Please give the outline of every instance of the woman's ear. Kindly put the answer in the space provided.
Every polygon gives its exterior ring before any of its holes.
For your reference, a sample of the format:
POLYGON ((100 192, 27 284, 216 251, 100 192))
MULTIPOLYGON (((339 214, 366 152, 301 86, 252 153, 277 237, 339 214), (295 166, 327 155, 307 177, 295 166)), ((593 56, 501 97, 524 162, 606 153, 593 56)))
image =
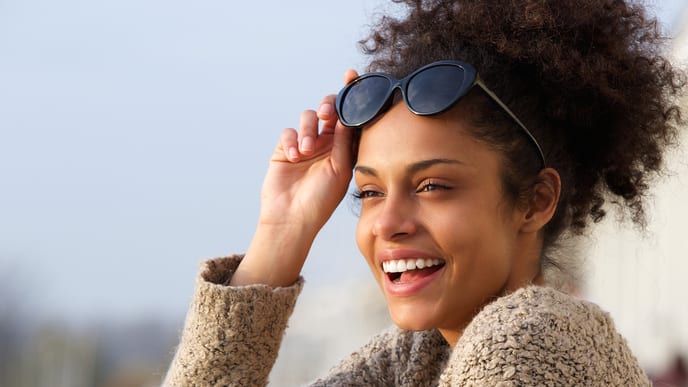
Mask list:
POLYGON ((521 230, 525 232, 537 232, 543 228, 551 219, 554 215, 559 200, 561 189, 561 179, 559 174, 554 168, 545 168, 539 172, 537 179, 532 191, 532 195, 529 202, 529 207, 527 211, 524 215, 524 221, 521 230))

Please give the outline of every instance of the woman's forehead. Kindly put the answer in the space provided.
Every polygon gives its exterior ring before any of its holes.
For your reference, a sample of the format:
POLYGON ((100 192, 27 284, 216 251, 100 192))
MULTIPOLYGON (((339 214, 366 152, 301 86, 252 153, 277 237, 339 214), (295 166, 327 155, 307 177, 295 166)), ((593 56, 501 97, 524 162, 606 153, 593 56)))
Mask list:
POLYGON ((357 164, 371 166, 379 165, 383 166, 404 165, 421 161, 438 159, 455 160, 467 165, 484 164, 490 158, 498 158, 496 152, 475 138, 465 127, 467 121, 460 115, 461 111, 457 109, 440 115, 427 117, 418 116, 408 111, 404 104, 396 104, 376 122, 368 126, 362 131, 358 149, 357 164))

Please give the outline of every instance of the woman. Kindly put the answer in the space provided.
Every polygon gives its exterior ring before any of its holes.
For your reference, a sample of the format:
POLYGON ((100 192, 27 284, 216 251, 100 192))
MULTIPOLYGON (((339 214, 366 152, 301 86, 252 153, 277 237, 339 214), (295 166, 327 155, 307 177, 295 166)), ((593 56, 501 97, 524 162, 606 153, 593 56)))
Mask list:
POLYGON ((619 203, 639 226, 643 224, 643 202, 652 175, 661 171, 663 153, 676 137, 681 114, 672 100, 685 84, 682 74, 660 56, 662 37, 641 6, 617 0, 509 1, 406 1, 410 11, 401 19, 383 17, 363 46, 376 73, 359 76, 351 69, 345 76, 346 87, 335 97, 326 97, 317 111, 303 112, 299 129, 285 129, 273 154, 263 186, 260 217, 254 238, 245 255, 213 260, 204 264, 179 348, 165 382, 170 385, 265 385, 290 314, 304 281, 298 276, 315 237, 344 196, 353 173, 361 208, 356 240, 386 298, 395 327, 378 335, 314 385, 649 385, 647 378, 608 316, 596 306, 554 289, 563 286, 576 263, 561 253, 562 244, 604 216, 605 202, 619 203))

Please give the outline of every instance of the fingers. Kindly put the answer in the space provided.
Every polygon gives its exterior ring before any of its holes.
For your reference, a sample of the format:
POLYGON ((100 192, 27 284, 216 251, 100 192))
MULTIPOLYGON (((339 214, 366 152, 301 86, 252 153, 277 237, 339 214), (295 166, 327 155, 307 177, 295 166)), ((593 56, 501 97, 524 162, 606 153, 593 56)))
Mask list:
POLYGON ((318 117, 322 122, 322 133, 334 133, 338 121, 338 117, 335 108, 335 103, 336 95, 327 95, 323 100, 320 105, 318 109, 318 117))
MULTIPOLYGON (((324 97, 317 111, 309 110, 304 111, 300 117, 300 122, 298 134, 295 129, 290 128, 283 131, 280 138, 280 146, 285 158, 292 162, 298 162, 304 156, 310 156, 315 152, 316 144, 319 134, 319 121, 321 124, 320 134, 335 134, 335 149, 341 144, 342 148, 332 150, 336 153, 342 152, 340 156, 345 158, 349 151, 351 139, 349 131, 338 123, 338 118, 335 107, 336 97, 335 94, 324 97)), ((346 85, 358 77, 358 73, 352 69, 348 69, 344 75, 344 80, 346 85)))
MULTIPOLYGON (((298 149, 298 136, 296 131, 292 128, 284 129, 280 137, 280 147, 283 154, 286 159, 292 162, 296 162, 299 161, 300 157, 298 149)), ((276 152, 280 151, 279 147, 276 152)))
POLYGON ((301 113, 300 121, 299 140, 299 149, 300 153, 307 156, 312 154, 315 149, 316 140, 318 135, 318 118, 316 112, 312 110, 307 110, 301 113))
POLYGON ((301 113, 300 119, 299 132, 292 128, 284 129, 280 137, 279 146, 286 159, 292 162, 298 162, 304 156, 309 156, 314 152, 318 135, 318 119, 315 111, 311 110, 307 110, 301 113))
MULTIPOLYGON (((322 133, 334 133, 338 120, 335 108, 336 95, 328 95, 322 101, 318 109, 318 117, 322 122, 322 133)), ((358 73, 352 69, 348 69, 344 75, 344 80, 346 85, 358 77, 358 73)))

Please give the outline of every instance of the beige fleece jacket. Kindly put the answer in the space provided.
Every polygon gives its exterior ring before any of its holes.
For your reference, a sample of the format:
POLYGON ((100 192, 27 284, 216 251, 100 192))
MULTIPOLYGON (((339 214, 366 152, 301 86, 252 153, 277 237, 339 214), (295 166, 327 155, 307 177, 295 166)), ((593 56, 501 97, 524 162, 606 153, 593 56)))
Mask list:
MULTIPOLYGON (((453 350, 436 330, 414 332, 391 328, 375 337, 365 346, 330 370, 329 374, 314 382, 314 386, 618 386, 650 386, 648 380, 608 315, 595 305, 575 298, 550 288, 532 286, 493 301, 476 315, 453 350)), ((226 286, 241 258, 236 256, 207 261, 203 266, 179 346, 163 384, 170 386, 264 386, 275 361, 288 320, 303 285, 303 279, 288 288, 272 288, 262 285, 239 287, 226 286)))

